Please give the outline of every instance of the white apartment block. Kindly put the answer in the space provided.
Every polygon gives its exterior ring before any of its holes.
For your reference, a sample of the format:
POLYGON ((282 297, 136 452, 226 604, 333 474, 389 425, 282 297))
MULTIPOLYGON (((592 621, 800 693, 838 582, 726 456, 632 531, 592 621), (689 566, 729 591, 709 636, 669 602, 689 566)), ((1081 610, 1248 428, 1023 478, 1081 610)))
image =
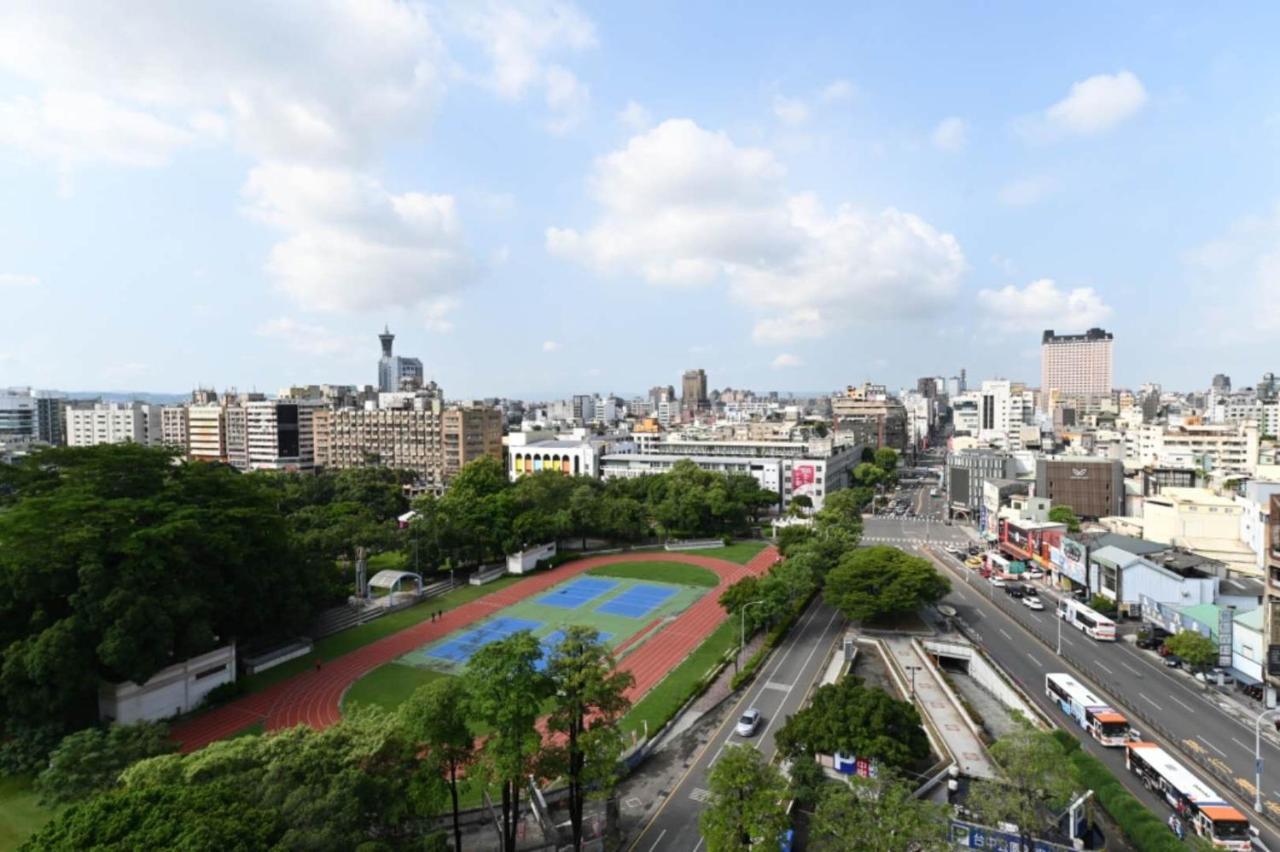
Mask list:
POLYGON ((1042 360, 1041 391, 1045 408, 1051 410, 1054 396, 1109 396, 1112 390, 1113 374, 1112 348, 1113 335, 1098 328, 1093 328, 1081 335, 1057 335, 1051 330, 1045 331, 1042 340, 1042 360))
POLYGON ((1134 453, 1129 459, 1143 466, 1198 468, 1229 474, 1251 474, 1257 469, 1259 454, 1259 430, 1256 423, 1250 421, 1242 424, 1209 424, 1187 423, 1177 426, 1167 426, 1160 424, 1145 424, 1138 430, 1136 444, 1128 443, 1126 449, 1134 453))
POLYGON ((227 460, 227 449, 224 410, 222 405, 217 403, 192 404, 187 409, 188 456, 193 460, 212 462, 221 462, 227 460))
POLYGON ((161 442, 164 446, 181 451, 184 455, 188 452, 188 411, 186 406, 164 406, 161 410, 162 435, 161 442))
POLYGON ((67 445, 81 447, 130 442, 147 446, 157 446, 162 443, 163 433, 161 406, 135 402, 126 403, 113 402, 79 406, 69 406, 66 411, 67 445))
POLYGON ((244 436, 245 468, 251 470, 312 470, 315 464, 314 431, 314 411, 324 403, 290 400, 255 400, 243 404, 245 432, 244 436))

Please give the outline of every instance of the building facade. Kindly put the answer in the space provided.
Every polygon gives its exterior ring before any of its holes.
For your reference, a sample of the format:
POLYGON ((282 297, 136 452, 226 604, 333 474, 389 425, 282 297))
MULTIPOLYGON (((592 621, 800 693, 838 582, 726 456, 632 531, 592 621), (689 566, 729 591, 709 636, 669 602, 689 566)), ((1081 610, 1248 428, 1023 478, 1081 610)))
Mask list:
POLYGON ((1111 395, 1113 382, 1112 334, 1099 328, 1092 328, 1080 335, 1059 335, 1047 329, 1042 336, 1042 369, 1040 390, 1047 409, 1051 409, 1054 395, 1095 397, 1111 395))
POLYGON ((424 404, 381 409, 342 409, 317 411, 314 418, 317 465, 335 470, 371 465, 377 465, 416 472, 422 486, 436 491, 444 486, 442 409, 438 400, 424 400, 424 404))
POLYGON ((1090 457, 1042 457, 1036 460, 1036 495, 1050 499, 1055 506, 1070 506, 1078 517, 1091 519, 1124 514, 1124 469, 1122 460, 1090 457))
POLYGON ((188 410, 186 406, 164 406, 161 410, 161 445, 179 451, 185 456, 188 452, 188 410))
POLYGON ((891 396, 883 385, 866 383, 860 387, 849 386, 844 393, 832 397, 831 402, 836 431, 848 434, 850 443, 903 450, 908 446, 908 419, 906 410, 901 401, 891 396))
POLYGON ((984 483, 989 481, 1014 479, 1015 464, 1011 454, 1000 450, 977 448, 950 453, 947 457, 945 472, 945 487, 950 517, 962 516, 979 520, 980 525, 986 526, 986 519, 981 516, 984 499, 984 483))
POLYGON ((193 460, 208 462, 227 462, 227 446, 224 407, 216 401, 210 403, 192 404, 187 409, 188 457, 193 460))
POLYGON ((82 447, 129 442, 146 446, 161 446, 163 436, 161 406, 139 402, 103 402, 69 406, 66 412, 67 444, 82 447))
POLYGON ((500 410, 480 405, 462 405, 447 408, 442 415, 443 477, 446 483, 468 463, 484 456, 502 460, 503 449, 502 442, 505 420, 500 410))
POLYGON ((695 413, 706 410, 709 406, 709 401, 707 385, 707 377, 704 369, 699 368, 685 371, 682 376, 682 386, 681 407, 687 413, 695 413))
POLYGON ((424 384, 424 371, 422 363, 419 359, 393 355, 392 349, 395 336, 384 327, 384 332, 379 335, 381 354, 378 365, 378 390, 382 392, 392 392, 416 389, 424 384))

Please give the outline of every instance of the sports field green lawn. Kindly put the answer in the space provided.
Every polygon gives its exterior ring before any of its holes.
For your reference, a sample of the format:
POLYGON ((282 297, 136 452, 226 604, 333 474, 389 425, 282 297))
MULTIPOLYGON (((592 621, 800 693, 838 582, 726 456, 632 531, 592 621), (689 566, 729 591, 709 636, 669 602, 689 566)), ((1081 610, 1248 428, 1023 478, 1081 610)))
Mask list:
POLYGON ((705 556, 722 559, 740 564, 746 564, 763 549, 767 546, 767 542, 757 541, 744 541, 721 547, 688 552, 692 555, 705 556))
POLYGON ((391 662, 378 667, 355 682, 343 697, 343 708, 358 704, 375 705, 388 709, 393 709, 405 701, 420 686, 432 681, 449 676, 443 673, 398 662, 391 662))
POLYGON ((15 849, 54 815, 54 810, 42 807, 38 803, 38 796, 31 787, 31 779, 24 777, 0 777, 0 852, 10 852, 15 849))
POLYGON ((653 561, 654 562, 637 562, 617 563, 590 569, 586 573, 591 575, 652 581, 711 588, 719 584, 719 577, 710 570, 689 564, 653 561))

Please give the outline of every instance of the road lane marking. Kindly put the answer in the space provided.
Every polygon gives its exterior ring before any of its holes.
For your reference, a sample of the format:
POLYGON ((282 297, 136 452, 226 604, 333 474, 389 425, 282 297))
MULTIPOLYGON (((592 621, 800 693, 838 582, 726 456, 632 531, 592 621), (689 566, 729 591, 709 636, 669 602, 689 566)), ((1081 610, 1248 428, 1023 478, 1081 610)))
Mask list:
POLYGON ((1044 667, 1042 663, 1032 654, 1030 652, 1026 652, 1028 657, 1038 666, 1042 668, 1044 667))
POLYGON ((974 613, 976 617, 980 618, 984 618, 986 617, 984 613, 980 610, 975 610, 974 613))
MULTIPOLYGON (((762 745, 765 743, 765 738, 770 728, 778 716, 782 714, 782 709, 780 706, 777 712, 767 719, 764 729, 761 731, 758 742, 762 745)), ((824 645, 821 641, 817 641, 801 665, 799 670, 802 674, 808 666, 817 650, 824 645)), ((823 628, 819 638, 825 636, 831 625, 839 615, 839 611, 834 611, 831 617, 823 628)))
MULTIPOLYGON (((1113 671, 1101 663, 1094 661, 1096 666, 1109 674, 1114 675, 1113 671)), ((1064 635, 1064 641, 1066 638, 1064 635)))
POLYGON ((998 628, 998 630, 1007 640, 1011 642, 1013 641, 1013 637, 1002 628, 998 628))
POLYGON ((693 791, 689 794, 689 798, 700 803, 706 802, 710 798, 711 793, 708 789, 697 787, 695 787, 693 791))
POLYGON ((1195 714, 1196 710, 1189 706, 1173 695, 1169 695, 1168 698, 1178 704, 1186 710, 1195 714))
POLYGON ((650 847, 649 852, 653 852, 657 849, 663 838, 667 832, 667 829, 663 829, 655 841, 654 844, 650 847))
POLYGON ((1134 674, 1142 677, 1142 673, 1133 668, 1123 661, 1120 661, 1120 665, 1124 667, 1134 674))
POLYGON ((767 689, 780 691, 785 693, 790 692, 793 687, 793 685, 784 684, 773 681, 769 681, 764 684, 764 688, 767 689))
POLYGON ((700 837, 698 842, 695 846, 693 852, 697 852, 702 846, 704 839, 700 837))
POLYGON ((1234 737, 1231 737, 1232 741, 1247 751, 1251 751, 1253 747, 1246 744, 1242 742, 1238 739, 1234 737))
POLYGON ((1150 704, 1154 707, 1159 711, 1162 711, 1162 708, 1157 703, 1153 701, 1142 693, 1139 691, 1138 696, 1150 704))
POLYGON ((1211 749, 1222 757, 1226 757, 1227 754, 1203 737, 1197 734, 1197 738, 1211 749))

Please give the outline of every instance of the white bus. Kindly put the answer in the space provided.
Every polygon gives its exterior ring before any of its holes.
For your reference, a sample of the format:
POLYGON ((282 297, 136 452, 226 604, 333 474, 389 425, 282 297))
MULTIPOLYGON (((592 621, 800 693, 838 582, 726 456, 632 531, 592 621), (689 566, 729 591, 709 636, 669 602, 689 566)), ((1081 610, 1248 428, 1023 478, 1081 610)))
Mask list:
POLYGON ((1073 598, 1065 597, 1059 601, 1058 615, 1069 624, 1077 628, 1092 638, 1099 641, 1116 641, 1116 627, 1115 622, 1088 607, 1073 598))
POLYGON ((1126 764, 1130 771, 1141 779, 1146 789, 1159 793, 1196 834, 1206 839, 1216 848, 1245 851, 1252 849, 1251 834, 1248 820, 1239 810, 1229 804, 1156 744, 1147 742, 1128 743, 1126 750, 1126 764))
POLYGON ((1116 747, 1125 745, 1128 740, 1129 725, 1125 717, 1113 709, 1068 673, 1048 673, 1045 679, 1046 696, 1103 746, 1116 747))

